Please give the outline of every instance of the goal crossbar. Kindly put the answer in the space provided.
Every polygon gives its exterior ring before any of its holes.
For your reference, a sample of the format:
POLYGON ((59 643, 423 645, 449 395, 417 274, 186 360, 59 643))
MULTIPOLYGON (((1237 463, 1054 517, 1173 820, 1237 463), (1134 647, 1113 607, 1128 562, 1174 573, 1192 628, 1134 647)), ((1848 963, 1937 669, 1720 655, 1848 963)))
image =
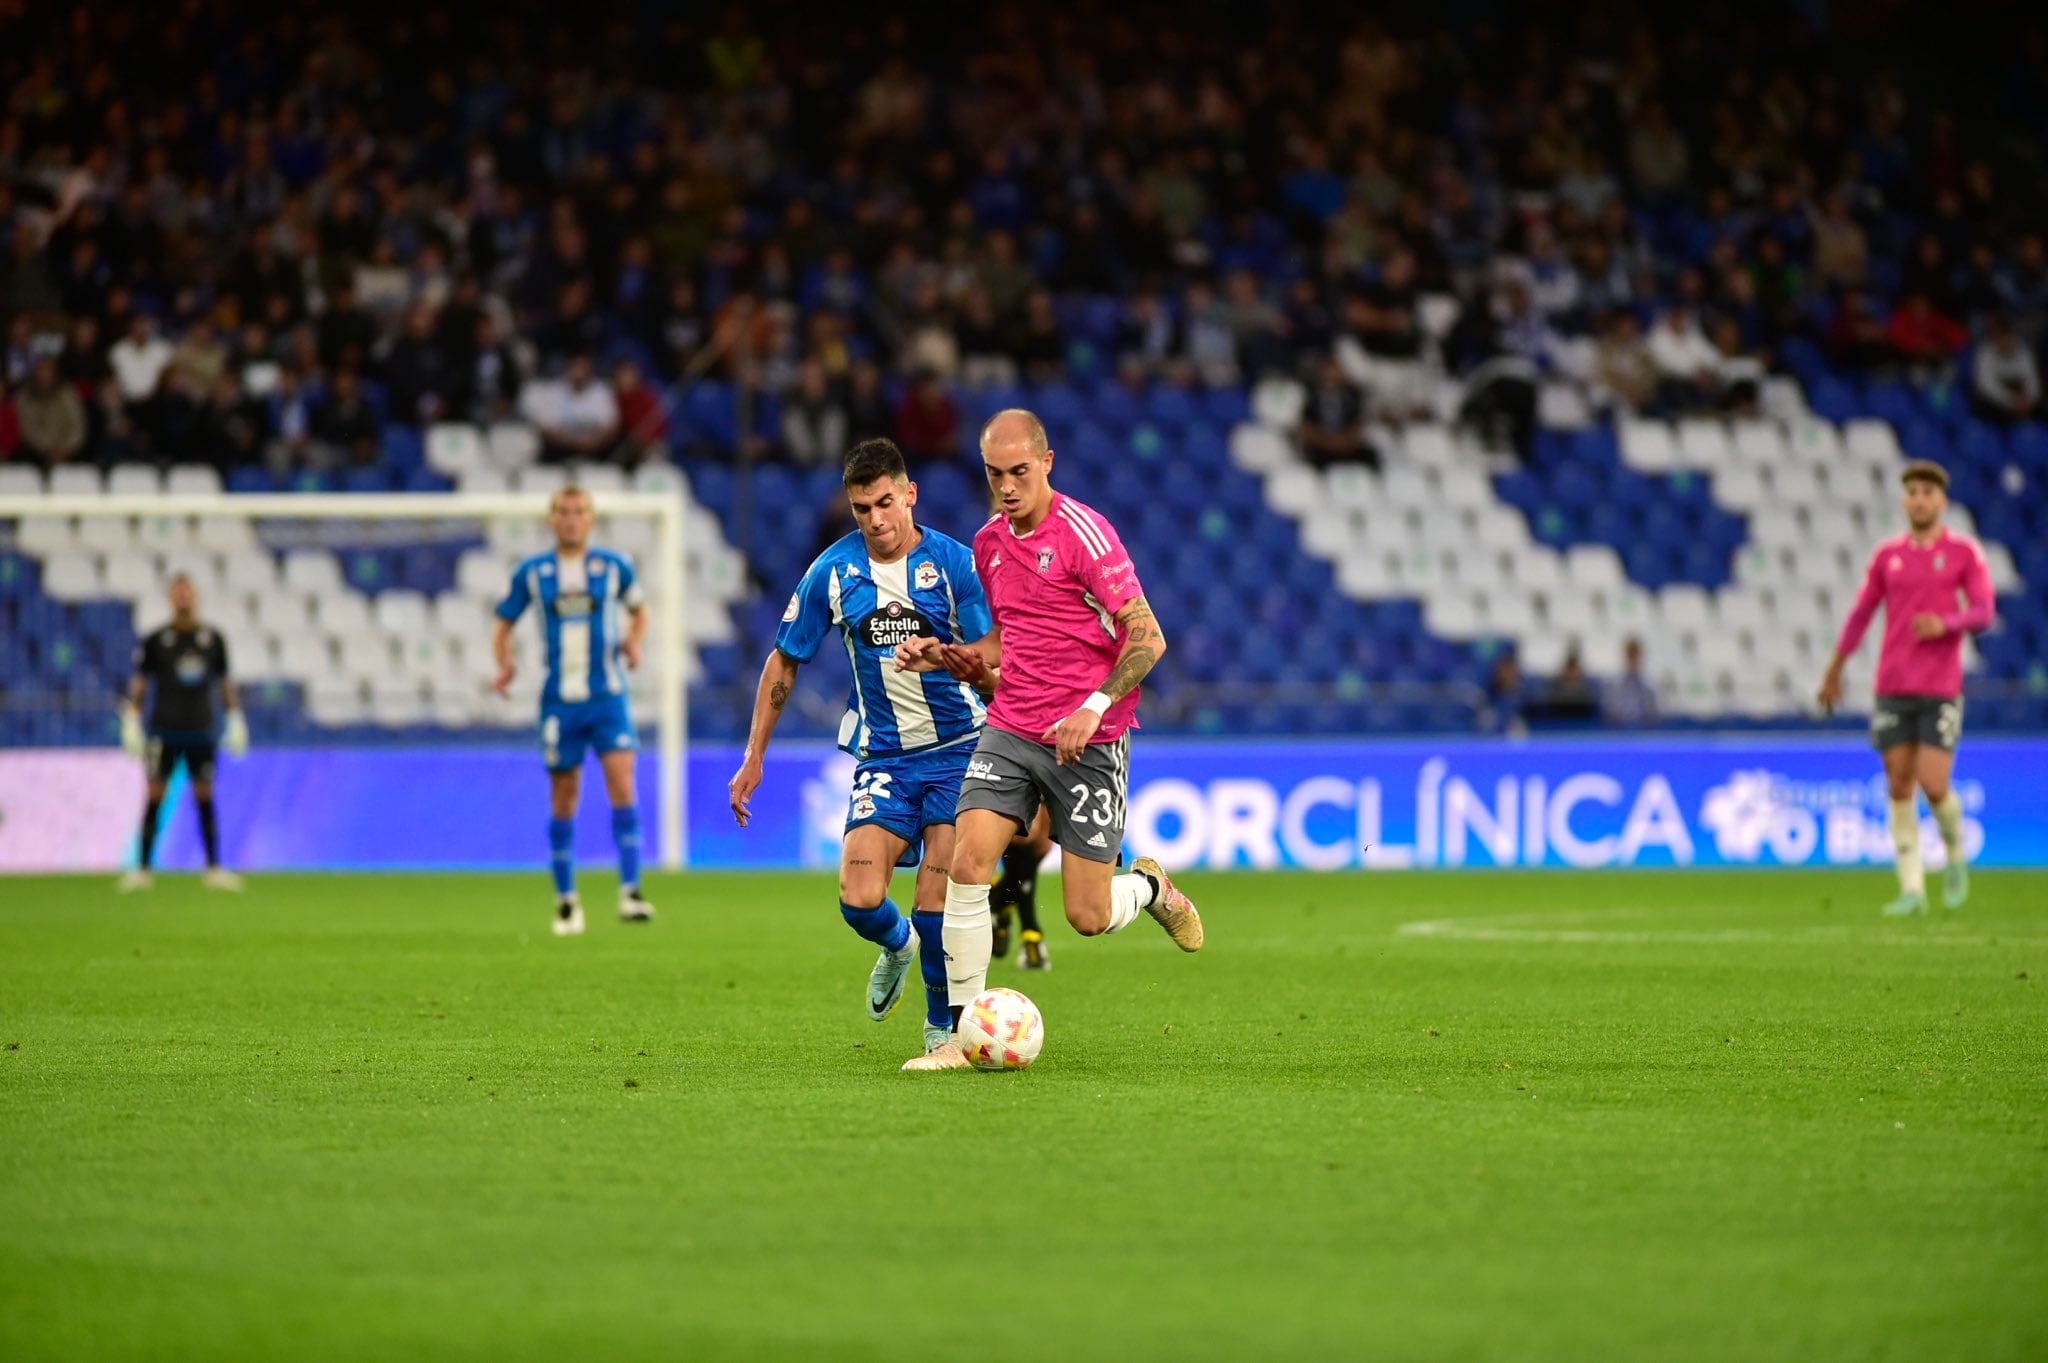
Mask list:
MULTIPOLYGON (((220 494, 54 494, 0 497, 0 520, 58 517, 190 517, 229 516, 251 520, 444 520, 541 518, 546 500, 535 493, 456 493, 220 494)), ((687 732, 684 629, 686 625, 684 533, 685 504, 680 492, 604 491, 597 497, 600 516, 651 516, 658 526, 653 583, 670 616, 654 634, 659 687, 656 717, 663 867, 677 870, 687 864, 687 784, 684 755, 687 732)))

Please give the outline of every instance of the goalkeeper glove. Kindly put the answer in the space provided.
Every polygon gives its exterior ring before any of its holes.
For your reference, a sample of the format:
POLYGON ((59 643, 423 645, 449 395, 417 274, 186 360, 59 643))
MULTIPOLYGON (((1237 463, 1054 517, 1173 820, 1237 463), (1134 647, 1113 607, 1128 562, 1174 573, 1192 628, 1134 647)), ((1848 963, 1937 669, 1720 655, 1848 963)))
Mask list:
POLYGON ((140 757, 144 755, 146 742, 139 710, 133 703, 123 703, 120 714, 120 741, 123 749, 129 756, 140 757))
POLYGON ((249 736, 245 719, 240 709, 228 710, 224 727, 223 743, 230 756, 240 758, 246 754, 249 744, 249 736))

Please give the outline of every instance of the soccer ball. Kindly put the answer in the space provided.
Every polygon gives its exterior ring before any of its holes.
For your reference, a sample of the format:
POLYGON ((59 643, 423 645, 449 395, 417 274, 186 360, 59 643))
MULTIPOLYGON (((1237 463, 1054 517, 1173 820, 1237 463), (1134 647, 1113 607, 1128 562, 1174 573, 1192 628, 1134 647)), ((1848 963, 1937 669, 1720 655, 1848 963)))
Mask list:
POLYGON ((992 1071, 1024 1069, 1032 1063, 1042 1048, 1044 1033, 1040 1010, 1028 997, 1013 989, 998 987, 984 990, 963 1010, 956 1037, 969 1061, 978 1069, 992 1071))

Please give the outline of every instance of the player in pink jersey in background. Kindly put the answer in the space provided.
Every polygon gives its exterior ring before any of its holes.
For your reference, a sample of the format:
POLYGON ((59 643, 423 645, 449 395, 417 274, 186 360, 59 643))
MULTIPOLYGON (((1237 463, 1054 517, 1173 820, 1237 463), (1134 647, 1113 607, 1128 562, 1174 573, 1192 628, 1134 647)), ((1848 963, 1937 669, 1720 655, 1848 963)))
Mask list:
MULTIPOLYGON (((910 672, 944 669, 963 682, 978 683, 1001 664, 985 727, 962 784, 943 929, 954 1018, 984 988, 993 945, 989 899, 994 867, 1018 829, 1028 829, 1042 804, 1050 807, 1053 837, 1063 848, 1063 900, 1068 921, 1084 936, 1114 933, 1148 912, 1184 951, 1198 951, 1204 938, 1200 915, 1152 857, 1137 858, 1130 873, 1116 873, 1126 811, 1130 729, 1135 728, 1139 684, 1166 650, 1166 642, 1118 534, 1101 514, 1054 491, 1048 480, 1054 459, 1042 423, 1028 411, 1011 408, 993 417, 980 434, 985 472, 999 511, 974 538, 975 566, 989 599, 994 627, 984 639, 961 646, 921 637, 899 646, 895 665, 910 672)), ((904 1065, 910 1070, 967 1068, 958 1043, 946 1040, 904 1065)))
POLYGON ((1926 794, 1948 857, 1943 889, 1946 908, 1959 908, 1969 893, 1961 807, 1950 781, 1963 715, 1961 653, 1964 634, 1985 630, 1994 618, 1995 601, 1987 565, 1978 544, 1941 526, 1948 479, 1940 466, 1918 460, 1901 474, 1909 531, 1877 546, 1860 592, 1843 627, 1817 699, 1828 712, 1842 699, 1842 672, 1881 604, 1885 612, 1871 736, 1885 764, 1900 895, 1883 909, 1890 915, 1915 914, 1927 909, 1915 786, 1926 794))

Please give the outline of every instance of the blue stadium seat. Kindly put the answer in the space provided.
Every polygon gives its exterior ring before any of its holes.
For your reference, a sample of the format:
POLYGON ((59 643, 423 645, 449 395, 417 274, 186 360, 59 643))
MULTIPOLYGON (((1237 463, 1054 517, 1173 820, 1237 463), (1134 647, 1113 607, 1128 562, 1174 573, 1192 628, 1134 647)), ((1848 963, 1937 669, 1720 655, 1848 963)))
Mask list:
POLYGON ((343 477, 342 490, 351 493, 385 493, 390 491, 392 486, 390 474, 381 466, 353 467, 343 477))
POLYGON ((1818 417, 1838 425, 1864 415, 1863 405, 1857 393, 1848 383, 1836 378, 1830 378, 1809 386, 1807 397, 1808 406, 1818 417))
POLYGON ((1094 396, 1093 405, 1095 419, 1114 432, 1123 432, 1141 418, 1141 406, 1138 396, 1122 382, 1111 382, 1100 387, 1094 396))
POLYGON ((1066 383, 1054 382, 1034 386, 1028 404, 1048 426, 1056 423, 1070 428, 1087 418, 1088 412, 1077 389, 1066 383))
POLYGON ((1242 389, 1234 386, 1211 389, 1203 395, 1201 406, 1204 419, 1226 432, 1250 419, 1250 404, 1248 394, 1242 389))
POLYGON ((235 468, 228 471, 224 483, 226 490, 233 493, 270 493, 278 490, 277 481, 265 467, 250 465, 235 468))
POLYGON ((1147 394, 1146 411, 1150 421, 1162 427, 1177 430, 1196 418, 1196 406, 1194 396, 1186 389, 1171 383, 1153 384, 1147 394))

